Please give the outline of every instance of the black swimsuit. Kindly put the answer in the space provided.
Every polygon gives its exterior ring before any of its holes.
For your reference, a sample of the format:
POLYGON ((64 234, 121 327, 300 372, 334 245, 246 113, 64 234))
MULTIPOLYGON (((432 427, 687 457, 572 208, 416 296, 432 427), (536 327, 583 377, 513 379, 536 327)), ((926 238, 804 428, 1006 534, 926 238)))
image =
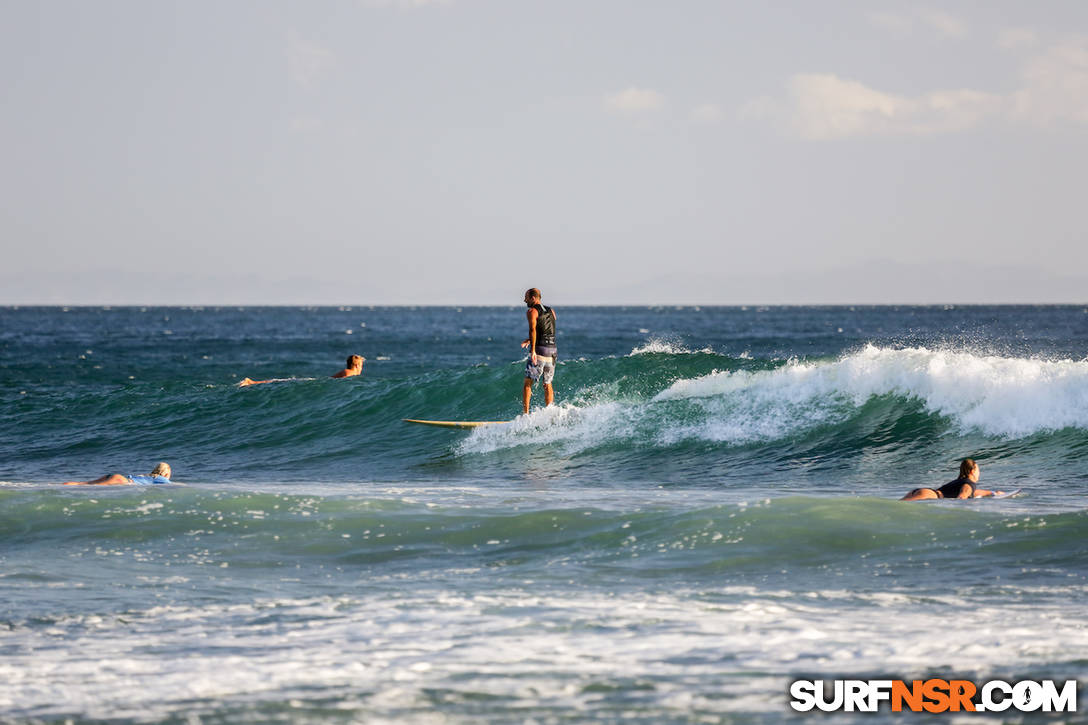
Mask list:
POLYGON ((968 486, 970 493, 969 498, 974 497, 975 488, 972 482, 966 477, 961 477, 938 488, 934 489, 940 498, 959 498, 964 486, 968 486))

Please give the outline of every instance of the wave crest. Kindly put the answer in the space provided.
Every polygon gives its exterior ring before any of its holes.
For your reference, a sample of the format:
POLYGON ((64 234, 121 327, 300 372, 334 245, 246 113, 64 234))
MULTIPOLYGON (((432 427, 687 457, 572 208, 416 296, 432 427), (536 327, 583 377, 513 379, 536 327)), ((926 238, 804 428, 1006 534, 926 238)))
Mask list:
POLYGON ((651 338, 631 351, 628 356, 632 357, 649 354, 685 355, 696 354, 715 354, 715 352, 711 347, 706 347, 696 350, 691 350, 678 341, 661 338, 651 338))
POLYGON ((603 400, 598 396, 590 402, 542 410, 506 426, 474 431, 460 446, 460 453, 477 453, 524 445, 562 443, 569 453, 610 444, 674 445, 686 441, 705 441, 738 445, 779 440, 827 425, 848 425, 863 407, 880 398, 887 402, 877 413, 891 420, 920 413, 946 418, 960 433, 977 432, 1009 440, 1070 428, 1088 430, 1088 361, 1012 358, 961 351, 915 348, 889 348, 870 345, 832 361, 790 361, 772 370, 717 371, 675 381, 647 399, 603 400))
POLYGON ((1026 359, 922 348, 893 349, 870 346, 832 362, 790 362, 778 370, 763 372, 716 372, 699 378, 677 381, 653 398, 660 401, 700 398, 749 396, 774 407, 792 410, 799 407, 815 412, 828 409, 828 402, 860 406, 875 396, 893 395, 921 401, 926 411, 950 418, 963 429, 972 429, 996 436, 1014 438, 1066 428, 1088 428, 1088 361, 1026 359))

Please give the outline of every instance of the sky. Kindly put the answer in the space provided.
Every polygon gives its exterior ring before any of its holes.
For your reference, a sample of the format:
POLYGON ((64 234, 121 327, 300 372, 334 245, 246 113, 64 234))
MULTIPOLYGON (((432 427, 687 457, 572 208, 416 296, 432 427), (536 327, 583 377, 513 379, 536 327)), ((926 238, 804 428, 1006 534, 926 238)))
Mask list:
POLYGON ((163 1, 0 0, 0 304, 520 304, 526 287, 540 287, 548 304, 839 304, 1085 303, 1088 299, 1088 4, 1080 0, 955 2, 531 0, 163 1))

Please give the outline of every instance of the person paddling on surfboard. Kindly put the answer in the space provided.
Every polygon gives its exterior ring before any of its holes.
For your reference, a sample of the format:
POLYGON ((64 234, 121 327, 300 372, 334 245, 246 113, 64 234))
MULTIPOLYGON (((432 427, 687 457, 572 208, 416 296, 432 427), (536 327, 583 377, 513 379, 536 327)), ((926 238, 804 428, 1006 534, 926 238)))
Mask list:
POLYGON ((530 353, 527 361, 523 389, 523 413, 529 413, 533 384, 538 380, 542 381, 545 393, 546 406, 552 405, 554 398, 553 380, 557 353, 556 340, 556 314, 554 309, 541 304, 541 291, 536 288, 531 288, 525 292, 524 300, 527 306, 527 317, 530 336, 521 343, 522 348, 528 348, 530 353))
POLYGON ((974 485, 978 482, 980 475, 980 469, 977 463, 971 458, 966 458, 961 462, 958 478, 937 488, 915 488, 908 493, 900 500, 909 501, 946 498, 963 499, 1001 495, 1002 491, 993 491, 978 488, 974 485))
MULTIPOLYGON (((336 378, 342 378, 360 375, 365 361, 365 357, 356 354, 352 354, 346 360, 346 368, 329 377, 336 378)), ((251 380, 248 376, 238 383, 239 387, 275 382, 279 382, 292 379, 251 380)))
POLYGON ((135 475, 109 474, 90 481, 74 481, 66 482, 62 485, 143 485, 166 484, 171 483, 172 472, 169 463, 159 462, 153 469, 149 475, 135 475))
POLYGON ((360 375, 365 359, 362 355, 352 354, 346 360, 346 368, 332 375, 331 378, 342 378, 360 375))

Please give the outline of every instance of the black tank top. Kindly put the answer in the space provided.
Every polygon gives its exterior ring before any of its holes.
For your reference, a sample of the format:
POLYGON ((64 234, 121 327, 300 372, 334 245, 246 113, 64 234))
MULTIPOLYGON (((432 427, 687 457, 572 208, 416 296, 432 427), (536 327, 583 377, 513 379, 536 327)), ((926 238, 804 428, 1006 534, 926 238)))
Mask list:
POLYGON ((958 498, 964 486, 970 487, 970 496, 974 496, 974 485, 967 477, 962 477, 943 485, 936 490, 940 493, 943 498, 958 498))
POLYGON ((536 346, 556 347, 556 329, 554 313, 551 308, 541 304, 537 304, 532 307, 538 311, 538 316, 536 322, 536 346))

